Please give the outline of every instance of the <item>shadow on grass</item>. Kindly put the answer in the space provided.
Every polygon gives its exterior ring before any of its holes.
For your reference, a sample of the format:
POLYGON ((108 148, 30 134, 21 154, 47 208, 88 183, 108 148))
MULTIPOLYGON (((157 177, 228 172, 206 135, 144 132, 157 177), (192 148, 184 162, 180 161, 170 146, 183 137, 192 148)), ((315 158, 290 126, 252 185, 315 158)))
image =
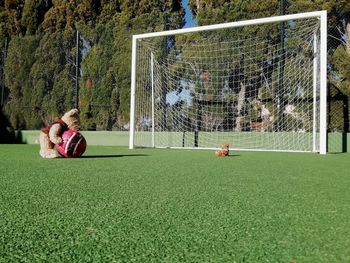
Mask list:
POLYGON ((127 157, 137 157, 144 156, 148 156, 150 155, 142 154, 126 154, 124 155, 86 155, 79 157, 82 158, 110 158, 127 157))
POLYGON ((217 158, 222 159, 236 157, 240 157, 240 155, 236 154, 231 154, 227 156, 221 156, 217 157, 216 155, 217 158))
POLYGON ((24 142, 22 136, 22 134, 20 130, 16 131, 11 126, 9 121, 5 115, 2 110, 2 108, 0 105, 0 144, 23 144, 24 142))
POLYGON ((239 157, 242 155, 235 154, 231 154, 227 156, 214 156, 219 159, 231 158, 235 157, 239 157))

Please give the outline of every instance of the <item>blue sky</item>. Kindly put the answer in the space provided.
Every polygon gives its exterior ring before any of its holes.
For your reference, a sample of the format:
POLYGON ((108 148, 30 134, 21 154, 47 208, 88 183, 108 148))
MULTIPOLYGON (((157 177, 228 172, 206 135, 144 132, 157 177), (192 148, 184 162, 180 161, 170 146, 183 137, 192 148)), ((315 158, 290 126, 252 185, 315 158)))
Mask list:
MULTIPOLYGON (((180 94, 177 90, 173 91, 167 93, 166 98, 166 102, 172 105, 179 101, 186 101, 188 105, 192 105, 192 101, 190 93, 191 84, 188 82, 182 80, 181 82, 180 80, 180 84, 183 88, 180 94)), ((188 6, 188 0, 182 0, 183 7, 185 8, 185 23, 184 28, 186 28, 193 27, 197 25, 196 20, 193 19, 192 16, 191 12, 188 6)))
POLYGON ((188 6, 188 0, 182 0, 182 3, 185 9, 185 20, 186 22, 184 28, 196 26, 197 23, 196 22, 192 17, 191 11, 190 10, 188 6))

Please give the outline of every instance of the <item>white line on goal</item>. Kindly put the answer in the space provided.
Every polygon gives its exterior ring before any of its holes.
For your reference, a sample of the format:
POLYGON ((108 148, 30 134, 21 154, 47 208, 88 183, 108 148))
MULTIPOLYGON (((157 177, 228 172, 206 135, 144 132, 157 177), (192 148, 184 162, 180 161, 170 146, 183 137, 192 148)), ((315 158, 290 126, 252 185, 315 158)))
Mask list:
POLYGON ((319 17, 323 17, 327 15, 327 11, 323 10, 324 11, 307 12, 303 13, 271 17, 248 20, 233 22, 218 24, 203 26, 181 29, 172 30, 157 32, 134 35, 133 36, 134 39, 142 39, 161 36, 165 36, 197 32, 210 30, 231 28, 244 26, 264 24, 276 22, 282 22, 291 20, 295 20, 308 18, 319 17))

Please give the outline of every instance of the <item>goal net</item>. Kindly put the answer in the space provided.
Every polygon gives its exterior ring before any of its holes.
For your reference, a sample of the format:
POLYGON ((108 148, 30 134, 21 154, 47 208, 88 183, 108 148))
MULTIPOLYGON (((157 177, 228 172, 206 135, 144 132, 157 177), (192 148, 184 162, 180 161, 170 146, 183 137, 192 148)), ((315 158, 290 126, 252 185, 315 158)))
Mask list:
POLYGON ((203 149, 216 149, 224 142, 229 144, 231 149, 277 151, 326 152, 326 68, 326 21, 326 12, 317 12, 260 19, 139 35, 133 36, 132 77, 130 125, 130 148, 139 147, 163 147, 203 149))

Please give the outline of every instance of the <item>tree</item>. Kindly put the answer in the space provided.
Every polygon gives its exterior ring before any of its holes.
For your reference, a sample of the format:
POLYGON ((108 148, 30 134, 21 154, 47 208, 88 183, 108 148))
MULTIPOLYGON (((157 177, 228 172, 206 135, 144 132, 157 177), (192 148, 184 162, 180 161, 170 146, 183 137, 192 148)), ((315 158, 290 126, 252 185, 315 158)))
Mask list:
POLYGON ((21 20, 21 17, 24 5, 25 0, 4 0, 6 1, 1 1, 0 6, 0 29, 3 33, 4 34, 8 36, 11 35, 17 35, 21 33, 23 34, 24 32, 21 20))
POLYGON ((22 26, 26 28, 26 33, 29 34, 35 34, 35 33, 39 28, 44 20, 44 17, 47 11, 51 8, 52 4, 52 0, 26 0, 24 3, 23 12, 22 16, 21 21, 22 26))
POLYGON ((274 15, 278 14, 279 10, 279 0, 244 1, 240 0, 219 0, 215 1, 211 0, 189 0, 189 6, 199 25, 203 25, 220 23, 237 21, 250 19, 274 15))
POLYGON ((89 0, 83 1, 69 0, 65 1, 57 0, 52 0, 52 7, 46 12, 44 20, 42 24, 44 30, 56 31, 66 29, 76 29, 76 23, 82 23, 91 27, 93 27, 98 15, 100 11, 100 1, 89 0))
POLYGON ((332 130, 339 130, 345 132, 349 132, 349 120, 350 112, 349 108, 350 100, 350 76, 349 72, 350 66, 350 2, 346 0, 339 0, 335 1, 329 0, 319 0, 315 1, 309 0, 296 0, 291 2, 288 12, 308 11, 321 10, 319 9, 327 10, 328 14, 328 75, 329 104, 328 128, 332 130))
POLYGON ((24 108, 29 106, 30 95, 32 90, 30 75, 31 68, 35 60, 34 56, 39 40, 38 36, 28 36, 22 37, 18 36, 12 38, 9 44, 8 53, 5 65, 5 84, 9 91, 9 97, 4 111, 9 115, 9 119, 12 125, 16 129, 22 129, 27 127, 27 122, 24 116, 24 108))
POLYGON ((331 71, 329 75, 329 80, 335 85, 343 91, 348 94, 350 93, 350 88, 349 84, 350 80, 349 70, 350 50, 350 2, 346 0, 333 1, 331 0, 320 0, 316 1, 306 0, 298 0, 292 1, 288 11, 289 13, 304 11, 311 11, 323 9, 328 11, 328 46, 330 58, 329 60, 331 71))
POLYGON ((71 0, 64 1, 58 0, 6 0, 0 2, 0 34, 2 38, 9 37, 9 50, 4 72, 9 93, 9 97, 5 110, 13 126, 24 128, 39 128, 42 123, 47 123, 55 114, 61 114, 72 106, 72 102, 74 98, 74 87, 77 52, 82 60, 82 66, 78 72, 81 89, 81 98, 79 103, 85 113, 94 119, 100 128, 109 129, 122 126, 128 122, 130 91, 130 74, 131 38, 132 34, 168 29, 181 28, 183 24, 184 11, 179 0, 164 0, 160 1, 94 0, 81 1, 71 0), (81 34, 79 50, 76 50, 75 31, 79 30, 81 34), (88 77, 92 84, 90 90, 85 89, 85 82, 88 77))
POLYGON ((82 87, 87 78, 91 79, 93 83, 93 87, 89 89, 83 87, 82 92, 81 105, 85 112, 86 120, 86 125, 91 125, 91 116, 96 119, 98 127, 105 129, 112 129, 112 127, 121 127, 129 122, 130 93, 131 38, 132 34, 163 30, 166 28, 170 29, 183 27, 183 10, 181 5, 181 1, 173 1, 165 0, 163 1, 112 1, 108 3, 101 2, 101 13, 98 19, 98 23, 95 28, 94 33, 88 35, 93 46, 82 61, 83 77, 82 87))
POLYGON ((53 117, 62 114, 73 106, 74 77, 75 67, 75 36, 74 31, 66 31, 62 32, 58 31, 58 32, 47 33, 43 35, 35 54, 35 62, 32 66, 30 74, 32 82, 31 104, 41 109, 35 114, 42 118, 45 123, 49 122, 53 117))
MULTIPOLYGON (((95 117, 96 125, 105 129, 111 129, 116 120, 111 120, 111 106, 115 107, 115 104, 111 104, 110 99, 114 90, 117 88, 116 83, 116 77, 113 63, 111 59, 115 53, 115 49, 113 45, 114 39, 114 33, 113 31, 114 23, 110 22, 105 25, 97 28, 99 36, 98 41, 89 51, 82 62, 82 66, 84 74, 83 77, 80 105, 86 117, 91 114, 95 117), (84 82, 89 78, 92 82, 94 86, 87 87, 84 82)), ((82 119, 84 127, 92 124, 85 123, 89 118, 86 119, 82 119)))
MULTIPOLYGON (((235 129, 240 130, 244 128, 243 117, 248 114, 251 108, 262 106, 258 97, 259 93, 271 79, 272 72, 278 71, 278 64, 280 57, 277 51, 280 47, 281 39, 279 34, 280 24, 275 24, 260 26, 252 26, 235 29, 227 29, 205 32, 177 37, 177 43, 181 55, 190 66, 186 71, 191 71, 195 85, 194 95, 203 96, 209 95, 219 98, 223 97, 224 103, 213 101, 207 101, 206 104, 211 104, 214 110, 217 103, 221 103, 226 110, 222 115, 223 122, 221 126, 225 129, 235 129), (209 72, 211 80, 206 84, 201 80, 204 72, 209 72), (226 68, 217 68, 218 63, 226 68), (257 105, 246 105, 248 103, 257 105)), ((280 11, 278 0, 248 1, 237 0, 233 1, 223 0, 216 1, 206 0, 190 0, 189 4, 192 12, 199 25, 215 24, 278 15, 280 11)), ((274 90, 270 95, 270 100, 277 99, 278 90, 274 90)), ((200 101, 192 106, 197 108, 197 112, 201 112, 200 101)))

